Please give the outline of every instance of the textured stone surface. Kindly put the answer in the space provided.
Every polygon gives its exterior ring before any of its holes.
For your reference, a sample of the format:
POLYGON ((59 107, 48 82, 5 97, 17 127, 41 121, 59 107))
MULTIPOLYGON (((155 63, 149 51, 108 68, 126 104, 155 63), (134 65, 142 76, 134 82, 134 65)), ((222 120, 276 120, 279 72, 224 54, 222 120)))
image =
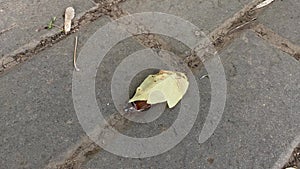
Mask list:
MULTIPOLYGON (((158 156, 144 159, 130 159, 117 156, 103 150, 84 166, 90 169, 113 167, 111 168, 250 168, 272 168, 279 159, 283 158, 282 153, 286 153, 291 144, 299 134, 299 108, 300 106, 298 101, 300 96, 299 89, 300 76, 299 75, 299 63, 290 56, 275 49, 257 37, 252 32, 248 32, 238 39, 223 52, 221 56, 227 76, 228 90, 227 101, 224 113, 221 121, 212 137, 203 144, 198 144, 197 139, 202 126, 208 111, 210 99, 209 79, 200 80, 199 84, 201 91, 201 102, 199 115, 196 124, 190 133, 181 143, 171 150, 158 156)), ((176 113, 168 115, 171 117, 162 116, 160 120, 161 126, 168 126, 176 117, 176 113)), ((146 129, 143 132, 151 135, 159 126, 146 129)), ((138 135, 137 129, 131 128, 125 134, 138 135)), ((142 125, 132 126, 138 128, 142 125)), ((283 165, 282 162, 276 168, 283 165)))
MULTIPOLYGON (((132 159, 120 157, 105 151, 101 151, 82 167, 85 168, 206 168, 272 168, 278 160, 275 168, 283 166, 290 154, 291 144, 296 145, 300 137, 299 128, 300 114, 300 71, 299 62, 290 56, 272 47, 251 32, 246 32, 220 54, 226 73, 228 92, 225 110, 221 121, 213 135, 203 144, 198 144, 198 137, 208 113, 210 102, 210 83, 208 78, 200 79, 207 72, 203 69, 196 74, 201 96, 200 109, 195 125, 187 137, 179 144, 169 151, 161 155, 144 159, 132 159)), ((100 19, 81 29, 78 33, 69 37, 38 54, 28 61, 0 77, 0 168, 43 168, 52 160, 64 154, 80 140, 85 134, 77 119, 73 105, 72 96, 72 84, 74 35, 79 35, 79 51, 90 36, 108 20, 100 19)), ((1 17, 0 24, 0 31, 16 22, 18 26, 0 36, 0 55, 10 52, 45 33, 46 30, 35 32, 36 28, 46 25, 51 17, 57 15, 60 21, 65 7, 74 5, 78 12, 83 11, 91 6, 91 2, 71 1, 28 1, 24 2, 14 1, 5 2, 1 1, 0 10, 1 17)), ((158 11, 174 14, 184 18, 201 27, 204 32, 208 33, 247 4, 251 0, 199 1, 143 1, 129 0, 121 6, 130 13, 148 11, 158 11)), ((129 38, 115 46, 104 59, 98 70, 96 80, 96 94, 98 102, 106 117, 116 112, 110 93, 111 78, 116 67, 125 57, 137 50, 144 48, 133 39, 129 38)), ((297 31, 299 26, 297 9, 298 1, 294 0, 274 2, 258 20, 263 23, 281 35, 292 40, 296 43, 300 40, 297 31), (278 10, 284 11, 282 15, 278 10)), ((153 136, 169 127, 177 117, 177 108, 167 111, 157 120, 149 124, 134 124, 123 133, 131 136, 142 137, 153 136)), ((185 53, 183 45, 171 40, 169 44, 173 53, 180 55, 185 53)), ((147 72, 143 72, 132 82, 135 87, 145 77, 147 72)))
POLYGON ((197 26, 201 29, 207 34, 219 26, 218 25, 222 23, 238 11, 243 8, 244 5, 248 4, 251 0, 204 0, 197 1, 189 0, 184 1, 178 0, 155 0, 151 1, 141 0, 128 0, 121 4, 122 9, 126 10, 130 13, 149 12, 155 11, 157 12, 161 12, 178 16, 191 22, 197 26))
POLYGON ((52 17, 57 17, 55 25, 61 26, 63 23, 63 17, 65 9, 70 6, 74 6, 77 15, 78 14, 90 8, 94 5, 91 1, 73 0, 56 0, 52 1, 42 0, 30 0, 20 1, 16 0, 8 1, 4 1, 0 0, 0 31, 1 31, 15 25, 13 29, 2 34, 0 34, 0 59, 4 55, 16 50, 31 41, 39 40, 41 36, 53 31, 58 31, 58 28, 54 28, 51 30, 44 29, 48 24, 52 17), (40 30, 38 32, 35 30, 40 30))
MULTIPOLYGON (((82 129, 78 121, 74 110, 72 98, 72 83, 73 61, 74 34, 66 39, 56 44, 51 48, 40 53, 30 60, 17 68, 0 77, 0 110, 1 114, 0 119, 0 147, 1 151, 0 156, 0 168, 42 168, 49 163, 49 161, 66 152, 68 148, 72 147, 85 134, 82 129)), ((109 20, 103 18, 83 29, 78 33, 79 39, 79 50, 92 33, 109 20)))
POLYGON ((279 1, 275 1, 259 16, 258 21, 264 24, 273 30, 280 35, 286 38, 299 45, 300 45, 300 14, 299 10, 300 6, 300 1, 296 0, 286 0, 282 1, 278 0, 279 1))

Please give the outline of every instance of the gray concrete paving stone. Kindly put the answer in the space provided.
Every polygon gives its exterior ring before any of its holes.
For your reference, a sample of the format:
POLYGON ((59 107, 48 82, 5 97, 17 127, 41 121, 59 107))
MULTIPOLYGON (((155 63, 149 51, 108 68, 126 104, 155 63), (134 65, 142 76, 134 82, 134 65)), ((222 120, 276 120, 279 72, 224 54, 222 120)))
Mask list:
POLYGON ((280 35, 290 40, 295 43, 295 44, 300 45, 300 14, 299 10, 300 6, 300 1, 296 0, 278 0, 274 2, 258 17, 258 21, 262 23, 267 26, 280 35))
MULTIPOLYGON (((111 168, 223 168, 235 168, 248 169, 252 168, 259 169, 272 168, 294 140, 299 134, 299 115, 300 105, 298 101, 300 96, 299 89, 300 76, 299 75, 299 63, 290 56, 272 47, 251 32, 246 32, 240 39, 236 39, 221 55, 227 76, 228 90, 227 101, 224 114, 221 121, 212 137, 203 144, 198 144, 197 139, 207 114, 210 100, 209 79, 200 80, 199 84, 201 91, 201 96, 200 111, 196 122, 192 130, 186 138, 174 148, 163 154, 153 157, 142 159, 133 159, 120 157, 103 150, 87 163, 83 167, 88 169, 111 168)), ((156 128, 147 128, 143 131, 138 131, 143 127, 141 124, 134 126, 137 129, 129 129, 125 134, 132 135, 139 135, 139 132, 150 133, 155 133, 156 128)), ((168 127, 168 123, 172 123, 172 118, 164 116, 160 120, 160 125, 168 127)), ((173 113, 168 116, 176 116, 176 109, 173 113)))
MULTIPOLYGON (((227 104, 220 124, 212 137, 203 144, 198 144, 197 139, 207 114, 210 102, 210 84, 208 79, 198 80, 198 84, 201 88, 201 96, 200 111, 197 121, 189 135, 178 145, 173 149, 159 156, 143 159, 130 159, 116 156, 103 150, 87 163, 83 168, 244 168, 271 168, 299 133, 299 114, 300 106, 298 101, 300 96, 299 63, 288 55, 272 47, 248 31, 241 38, 234 41, 221 55, 227 76, 228 88, 227 104)), ((0 119, 0 168, 42 168, 52 159, 60 155, 77 142, 84 133, 81 128, 74 111, 71 93, 73 39, 74 35, 71 36, 39 54, 24 64, 16 68, 4 76, 0 77, 0 110, 1 114, 0 119)), ((131 13, 146 11, 156 11, 165 12, 177 15, 189 20, 207 32, 211 31, 226 19, 231 16, 251 0, 239 1, 171 1, 136 1, 131 0, 124 3, 122 7, 131 13)), ((132 39, 128 39, 112 49, 100 67, 98 73, 96 95, 99 103, 112 103, 103 110, 108 115, 115 112, 110 95, 110 80, 115 66, 131 52, 144 48, 132 39)), ((165 113, 160 119, 148 125, 143 125, 136 124, 124 133, 137 136, 152 135, 157 134, 159 127, 169 127, 175 119, 177 108, 165 113)), ((22 31, 18 28, 3 35, 6 39, 0 45, 6 46, 0 53, 10 51, 18 46, 22 31)), ((107 21, 101 19, 79 31, 79 50, 91 34, 107 21)), ((1 26, 15 22, 21 22, 23 14, 12 14, 8 12, 1 26), (10 21, 8 16, 13 16, 10 21)), ((41 25, 49 19, 48 15, 43 15, 44 19, 37 24, 24 26, 26 31, 41 25)), ((27 41, 36 36, 36 32, 31 32, 20 44, 27 41)), ((24 9, 25 2, 15 2, 19 10, 24 9)), ((63 12, 64 8, 58 8, 49 15, 63 12)), ((7 5, 7 9, 13 9, 11 2, 0 2, 7 5)), ((48 1, 46 7, 55 2, 48 1)), ((41 8, 40 10, 47 10, 50 8, 41 8)), ((205 74, 205 70, 201 70, 201 74, 205 74)), ((0 12, 4 13, 2 7, 0 12)), ((178 50, 182 48, 173 47, 178 50)), ((200 78, 200 74, 196 75, 200 78)))
MULTIPOLYGON (((0 169, 15 168, 26 168, 30 169, 37 168, 42 168, 48 164, 51 160, 63 154, 70 148, 74 146, 80 139, 85 134, 78 121, 74 110, 71 91, 72 87, 73 58, 74 40, 74 34, 60 42, 54 45, 50 48, 36 55, 32 59, 16 68, 0 78, 0 147, 0 169)), ((79 37, 79 50, 87 39, 99 28, 109 20, 106 18, 102 18, 84 28, 77 34, 79 37)))
POLYGON ((237 12, 242 9, 244 5, 246 5, 252 1, 250 0, 200 0, 201 1, 187 0, 183 1, 179 0, 155 0, 151 1, 143 0, 128 0, 121 4, 120 3, 121 8, 131 13, 150 12, 154 11, 157 12, 161 12, 178 16, 191 22, 197 26, 203 31, 207 33, 211 32, 227 19, 234 15, 237 12))
POLYGON ((43 29, 49 22, 52 17, 57 17, 56 25, 61 26, 63 23, 63 18, 64 12, 67 7, 72 6, 75 8, 77 14, 82 12, 90 8, 94 5, 91 1, 73 0, 57 0, 53 1, 41 0, 30 0, 20 1, 18 0, 4 1, 0 0, 0 31, 8 28, 13 25, 17 25, 12 29, 4 33, 5 34, 0 35, 0 57, 13 51, 16 50, 31 41, 40 39, 40 37, 52 31, 58 31, 57 27, 52 30, 43 29), (41 30, 37 32, 38 28, 41 30))

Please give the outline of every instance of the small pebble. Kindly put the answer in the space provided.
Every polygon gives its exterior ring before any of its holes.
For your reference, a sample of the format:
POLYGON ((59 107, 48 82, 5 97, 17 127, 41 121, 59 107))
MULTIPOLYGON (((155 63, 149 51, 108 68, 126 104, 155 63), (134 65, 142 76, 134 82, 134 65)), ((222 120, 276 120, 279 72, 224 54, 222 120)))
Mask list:
POLYGON ((195 35, 198 36, 200 36, 201 35, 200 31, 195 31, 195 35))
POLYGON ((72 120, 69 120, 65 123, 68 124, 72 124, 73 123, 72 120))

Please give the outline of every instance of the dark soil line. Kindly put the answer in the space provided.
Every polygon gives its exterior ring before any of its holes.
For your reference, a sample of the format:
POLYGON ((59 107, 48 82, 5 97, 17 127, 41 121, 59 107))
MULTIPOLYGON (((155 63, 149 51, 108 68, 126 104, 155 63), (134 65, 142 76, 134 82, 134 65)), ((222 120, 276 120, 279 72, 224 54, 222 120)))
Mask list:
POLYGON ((285 169, 289 167, 300 168, 300 143, 294 150, 292 153, 292 155, 291 155, 289 160, 284 166, 282 169, 285 169))
POLYGON ((258 15, 262 12, 264 8, 258 9, 254 8, 264 0, 255 0, 249 4, 242 9, 238 12, 231 18, 227 20, 210 34, 212 42, 217 49, 219 51, 223 49, 231 43, 235 38, 239 37, 240 33, 247 29, 249 29, 257 24, 256 19, 258 15))
POLYGON ((252 28, 253 31, 259 35, 259 37, 260 37, 265 40, 270 44, 284 52, 285 52, 292 56, 297 60, 300 61, 300 46, 298 46, 294 44, 287 39, 282 37, 265 26, 261 24, 259 24, 252 28))
MULTIPOLYGON (((108 16, 114 19, 118 18, 126 14, 126 13, 119 8, 118 4, 126 0, 107 0, 105 1, 101 1, 97 6, 92 8, 81 16, 80 18, 74 21, 73 26, 71 30, 67 35, 62 32, 57 33, 42 40, 32 45, 28 48, 20 51, 15 54, 4 56, 0 61, 0 75, 15 66, 27 60, 39 52, 40 52, 65 38, 69 35, 73 33, 78 31, 82 26, 94 21, 95 20, 104 15, 108 16)), ((242 30, 249 28, 254 22, 259 10, 255 10, 255 6, 264 0, 254 0, 253 2, 246 6, 240 11, 231 18, 226 21, 218 28, 211 34, 211 38, 216 49, 220 50, 227 46, 231 41, 237 37, 242 30)), ((137 35, 137 40, 147 47, 156 48, 158 47, 166 50, 170 48, 162 39, 155 36, 154 40, 148 37, 152 35, 137 35), (153 42, 149 44, 149 40, 153 42)), ((186 58, 189 66, 193 68, 199 66, 201 62, 197 56, 198 60, 193 60, 194 57, 190 56, 186 58)))
POLYGON ((64 160, 57 162, 52 162, 48 164, 45 168, 46 169, 77 169, 81 168, 81 166, 87 159, 88 158, 94 154, 95 154, 101 150, 101 148, 95 143, 87 137, 84 137, 71 151, 67 153, 66 158, 65 156, 64 160))
MULTIPOLYGON (((247 5, 233 16, 227 20, 209 35, 213 46, 217 52, 219 52, 227 47, 235 38, 239 37, 241 33, 245 30, 250 29, 257 25, 256 19, 259 14, 263 11, 263 8, 257 10, 255 7, 264 0, 254 0, 253 2, 247 5)), ((135 35, 135 38, 139 43, 148 48, 151 48, 157 51, 161 49, 168 50, 172 48, 169 44, 162 39, 159 35, 147 34, 140 35, 135 35)), ((210 58, 202 58, 202 60, 197 56, 196 52, 193 48, 190 55, 184 57, 184 62, 186 62, 189 67, 193 70, 201 69, 203 66, 202 62, 210 58)), ((208 47, 212 47, 209 44, 208 47)), ((125 13, 127 12, 122 12, 125 13)))
MULTIPOLYGON (((239 11, 232 17, 223 22, 220 26, 210 33, 210 39, 214 48, 215 48, 218 53, 225 49, 226 49, 226 47, 232 43, 234 39, 238 38, 244 31, 250 29, 258 24, 256 20, 259 14, 263 12, 264 8, 268 7, 267 6, 256 10, 256 6, 260 3, 264 1, 265 0, 253 0, 252 2, 247 5, 242 9, 239 11)), ((200 60, 198 56, 193 52, 192 51, 192 55, 188 56, 186 59, 188 66, 192 68, 203 67, 203 63, 202 62, 210 58, 204 58, 204 60, 200 60)))
POLYGON ((75 33, 76 32, 83 26, 89 23, 94 21, 102 16, 106 16, 113 17, 118 16, 120 15, 120 11, 118 5, 120 3, 126 0, 104 0, 106 1, 102 1, 95 6, 80 16, 73 22, 71 31, 67 34, 63 32, 58 32, 51 36, 49 36, 37 42, 30 43, 21 48, 25 48, 12 53, 7 55, 0 59, 0 75, 4 74, 4 72, 6 72, 13 67, 29 59, 34 55, 42 51, 56 43, 64 39, 71 34, 75 33))
MULTIPOLYGON (((46 169, 81 169, 83 164, 87 163, 93 156, 103 150, 100 146, 86 136, 83 139, 67 153, 66 154, 61 161, 54 161, 48 164, 45 168, 46 169)), ((103 127, 105 128, 112 127, 121 132, 127 129, 131 126, 132 122, 123 117, 120 113, 115 113, 110 116, 108 120, 108 125, 103 127)), ((101 130, 97 129, 96 128, 95 133, 102 133, 97 135, 105 134, 105 130, 101 130)), ((114 139, 114 137, 110 138, 108 139, 114 139)))

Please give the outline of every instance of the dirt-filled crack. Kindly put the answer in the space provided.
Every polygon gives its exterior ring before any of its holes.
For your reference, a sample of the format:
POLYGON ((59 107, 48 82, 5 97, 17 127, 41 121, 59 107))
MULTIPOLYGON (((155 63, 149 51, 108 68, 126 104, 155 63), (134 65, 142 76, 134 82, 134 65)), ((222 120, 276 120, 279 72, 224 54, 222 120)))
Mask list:
MULTIPOLYGON (((212 45, 219 51, 223 50, 227 46, 245 30, 250 29, 261 35, 261 37, 267 40, 272 44, 282 50, 292 55, 299 60, 300 54, 297 47, 287 41, 283 42, 281 38, 279 41, 268 40, 277 35, 257 23, 256 18, 263 10, 254 8, 264 0, 254 0, 254 1, 235 14, 233 17, 227 20, 210 34, 212 45)), ((69 35, 79 30, 82 26, 94 21, 104 15, 111 17, 112 19, 116 19, 127 14, 127 12, 121 9, 118 4, 125 0, 95 0, 98 4, 97 6, 91 9, 81 16, 81 17, 74 21, 72 29, 68 35, 62 33, 58 33, 42 40, 34 47, 18 53, 14 55, 4 57, 0 62, 2 65, 0 68, 0 74, 13 67, 14 66, 27 60, 37 53, 49 47, 67 37, 69 35)), ((77 144, 69 153, 67 153, 62 161, 50 163, 46 168, 71 169, 75 169, 79 168, 88 161, 90 157, 99 152, 101 149, 98 145, 86 137, 77 144)), ((133 35, 138 42, 146 47, 154 49, 162 49, 167 50, 171 48, 169 44, 158 35, 148 34, 142 34, 140 35, 133 35)), ((120 130, 126 130, 130 125, 130 123, 118 114, 111 116, 114 126, 120 130)), ((194 51, 190 56, 187 57, 183 60, 192 68, 201 68, 202 66, 201 62, 194 51)))
POLYGON ((282 169, 285 169, 290 167, 292 168, 296 168, 294 169, 300 168, 300 143, 294 150, 292 153, 292 155, 290 157, 289 161, 284 165, 282 169))
POLYGON ((252 30, 260 36, 258 37, 260 37, 265 40, 270 44, 284 52, 292 56, 297 60, 300 61, 300 46, 298 46, 294 44, 287 39, 282 37, 270 29, 265 26, 261 24, 259 24, 254 27, 253 28, 252 30))
MULTIPOLYGON (((83 166, 82 165, 89 161, 93 156, 102 150, 102 148, 86 136, 85 137, 81 139, 79 143, 73 147, 70 151, 65 154, 62 160, 54 161, 48 164, 45 168, 46 169, 79 169, 83 166)), ((111 115, 107 121, 108 121, 108 125, 103 127, 112 127, 121 132, 127 129, 131 126, 132 122, 123 117, 120 113, 116 113, 112 115, 111 115)), ((100 130, 96 129, 95 132, 106 132, 106 130, 100 130)), ((106 133, 102 133, 100 134, 104 134, 106 133)))
POLYGON ((102 0, 94 7, 87 11, 73 22, 71 31, 67 34, 63 32, 59 32, 51 36, 49 36, 43 39, 38 42, 32 42, 35 44, 30 44, 28 48, 26 50, 26 47, 20 51, 16 53, 7 55, 0 59, 0 75, 2 74, 11 68, 27 60, 33 56, 34 55, 40 52, 58 42, 64 39, 71 34, 75 33, 76 32, 83 26, 89 23, 94 21, 104 15, 114 18, 118 17, 121 15, 121 11, 119 8, 118 4, 126 0, 102 0))
POLYGON ((215 47, 216 47, 218 51, 223 49, 231 43, 234 39, 238 37, 242 31, 250 28, 257 24, 256 19, 259 14, 264 10, 262 9, 256 9, 256 6, 263 0, 254 0, 254 1, 246 6, 238 12, 232 17, 227 20, 210 34, 210 35, 215 47))

